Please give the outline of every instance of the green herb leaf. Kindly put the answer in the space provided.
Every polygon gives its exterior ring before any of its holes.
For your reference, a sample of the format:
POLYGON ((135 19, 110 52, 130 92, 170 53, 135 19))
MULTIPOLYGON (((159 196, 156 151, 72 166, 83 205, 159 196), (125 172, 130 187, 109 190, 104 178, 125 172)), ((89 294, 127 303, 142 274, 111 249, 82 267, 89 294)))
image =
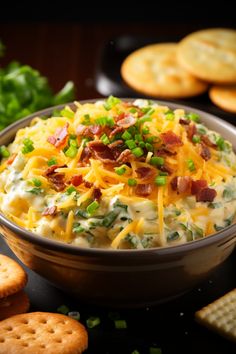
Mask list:
POLYGON ((50 166, 58 164, 57 163, 57 161, 55 157, 53 157, 49 159, 47 163, 49 167, 50 166))
POLYGON ((104 105, 104 108, 108 111, 110 110, 119 103, 121 102, 120 99, 113 96, 109 96, 104 105))
POLYGON ((0 147, 0 157, 7 158, 10 156, 10 153, 8 149, 3 145, 1 146, 0 147))

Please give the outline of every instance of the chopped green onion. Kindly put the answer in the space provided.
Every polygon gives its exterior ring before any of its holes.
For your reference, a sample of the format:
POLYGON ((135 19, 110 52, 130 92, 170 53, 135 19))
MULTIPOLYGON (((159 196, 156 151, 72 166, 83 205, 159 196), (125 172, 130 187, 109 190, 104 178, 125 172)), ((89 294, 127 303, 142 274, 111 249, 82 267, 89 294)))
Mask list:
POLYGON ((91 138, 87 137, 88 138, 84 138, 82 141, 82 145, 83 147, 87 146, 87 143, 92 140, 91 138))
POLYGON ((128 181, 128 185, 131 186, 136 186, 137 184, 137 180, 133 178, 129 178, 128 181))
POLYGON ((121 102, 120 99, 113 96, 109 96, 104 105, 104 107, 107 111, 111 110, 114 106, 121 102))
POLYGON ((60 113, 60 115, 63 117, 69 118, 70 119, 74 117, 74 112, 68 107, 64 108, 60 113))
POLYGON ((0 156, 4 158, 6 158, 10 156, 10 153, 8 149, 3 145, 1 146, 0 147, 0 156))
POLYGON ((38 195, 42 193, 43 193, 44 190, 40 188, 36 187, 32 188, 31 190, 25 191, 32 194, 38 195))
POLYGON ((124 320, 119 319, 114 321, 115 327, 117 329, 126 329, 127 327, 127 322, 124 320))
POLYGON ((50 166, 58 164, 57 163, 57 161, 55 157, 53 157, 49 159, 47 163, 49 167, 50 166))
POLYGON ((84 231, 85 229, 79 224, 81 223, 74 223, 73 225, 72 232, 75 233, 80 233, 84 231))
POLYGON ((132 148, 132 153, 137 157, 141 157, 144 153, 143 149, 141 147, 137 147, 133 149, 132 148))
POLYGON ((135 350, 130 354, 139 354, 141 353, 137 350, 135 350))
POLYGON ((162 349, 160 348, 154 347, 150 347, 149 350, 149 354, 162 354, 162 349))
POLYGON ((188 159, 187 162, 187 164, 188 168, 191 172, 196 170, 195 165, 192 159, 188 159))
POLYGON ((71 145, 65 152, 65 154, 67 157, 74 158, 76 156, 78 151, 77 147, 71 145))
POLYGON ((193 143, 199 143, 201 140, 200 136, 199 136, 195 134, 196 135, 193 135, 192 139, 193 143))
POLYGON ((88 205, 86 209, 88 213, 88 214, 92 215, 99 207, 99 203, 97 201, 93 201, 92 203, 88 205))
POLYGON ((161 176, 168 176, 168 172, 160 171, 159 174, 161 176))
POLYGON ((105 134, 104 134, 100 137, 102 138, 100 138, 104 145, 106 145, 110 144, 110 141, 107 135, 105 134))
POLYGON ((146 146, 146 145, 144 141, 140 141, 138 144, 141 148, 145 148, 146 146))
POLYGON ((155 157, 151 157, 150 162, 150 164, 156 166, 160 166, 164 165, 164 161, 165 161, 163 157, 153 156, 155 157))
POLYGON ((112 211, 108 213, 104 218, 102 222, 102 226, 106 227, 110 227, 116 219, 118 215, 119 214, 113 211, 112 211))
POLYGON ((121 138, 124 140, 129 140, 133 137, 132 136, 128 131, 126 131, 122 134, 121 138))
POLYGON ((66 193, 67 195, 71 195, 74 191, 75 192, 77 193, 77 189, 75 187, 71 186, 68 188, 67 187, 66 193))
POLYGON ((123 175, 126 171, 126 165, 121 165, 123 166, 117 167, 114 168, 115 172, 119 175, 123 175))
POLYGON ((40 187, 42 184, 42 183, 39 179, 35 178, 32 178, 32 182, 36 187, 40 187))
POLYGON ((152 145, 153 144, 147 143, 146 142, 145 146, 147 150, 152 152, 154 149, 152 145))
POLYGON ((80 313, 77 311, 70 311, 72 312, 68 312, 67 314, 69 317, 74 319, 75 320, 79 321, 80 319, 80 313))
POLYGON ((61 306, 57 308, 57 312, 65 315, 69 312, 69 308, 65 305, 61 305, 61 306))
POLYGON ((91 123, 90 119, 90 115, 89 114, 85 114, 84 116, 84 120, 82 122, 83 125, 90 125, 91 123))
POLYGON ((144 127, 142 130, 142 134, 144 135, 148 134, 150 130, 149 129, 148 127, 144 127))
POLYGON ((100 117, 96 119, 95 118, 95 122, 97 125, 106 126, 106 125, 110 127, 113 127, 115 124, 113 117, 108 117, 108 116, 106 117, 100 117))
POLYGON ((134 134, 138 133, 138 131, 136 127, 134 126, 130 126, 132 127, 129 127, 127 131, 132 135, 136 135, 134 134))
POLYGON ((174 113, 170 111, 169 110, 166 114, 165 112, 165 116, 166 120, 173 121, 175 117, 174 113))
POLYGON ((87 327, 89 328, 93 328, 99 325, 100 323, 101 322, 99 317, 89 317, 86 321, 87 327))
POLYGON ((137 109, 133 107, 131 108, 130 108, 129 112, 135 114, 133 113, 137 113, 137 109))
POLYGON ((136 144, 134 140, 126 140, 125 143, 128 147, 128 148, 132 150, 132 149, 136 148, 136 144))
POLYGON ((218 146, 219 150, 224 151, 225 149, 225 141, 222 137, 218 136, 216 139, 216 145, 218 146))
POLYGON ((167 237, 167 241, 173 241, 179 239, 180 236, 178 232, 176 231, 174 231, 170 233, 167 237))
POLYGON ((141 134, 135 134, 135 140, 138 141, 142 141, 143 139, 141 134))
POLYGON ((155 180, 155 184, 159 186, 163 186, 166 185, 166 176, 160 176, 160 175, 156 177, 155 180))
POLYGON ((149 136, 151 137, 147 137, 146 140, 147 143, 151 143, 152 144, 154 142, 155 138, 154 136, 149 136))
POLYGON ((23 154, 26 154, 33 151, 34 150, 33 141, 31 139, 27 138, 26 137, 23 141, 23 145, 24 145, 21 151, 22 151, 23 154))
POLYGON ((198 123, 200 122, 200 118, 198 114, 191 112, 193 113, 188 113, 186 116, 186 118, 195 122, 198 123))
POLYGON ((138 120, 137 124, 140 125, 148 121, 151 121, 153 119, 149 116, 151 115, 144 115, 143 117, 138 120))

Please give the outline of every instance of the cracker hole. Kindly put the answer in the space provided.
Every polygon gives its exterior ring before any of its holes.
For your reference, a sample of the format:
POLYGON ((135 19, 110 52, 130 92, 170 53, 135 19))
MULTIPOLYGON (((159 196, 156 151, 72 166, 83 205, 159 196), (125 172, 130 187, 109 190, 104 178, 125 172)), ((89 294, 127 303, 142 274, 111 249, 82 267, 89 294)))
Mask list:
POLYGON ((68 334, 72 334, 73 333, 72 330, 67 330, 66 333, 68 334))
POLYGON ((0 338, 0 343, 4 343, 5 342, 5 338, 0 338))
POLYGON ((54 340, 56 341, 54 342, 58 343, 62 343, 62 340, 59 338, 58 338, 54 340))
POLYGON ((22 319, 21 323, 22 321, 22 324, 28 324, 30 322, 26 319, 22 319))
POLYGON ((26 342, 25 342, 23 343, 22 344, 23 347, 28 347, 30 345, 26 342))
POLYGON ((37 333, 36 332, 35 330, 30 328, 28 331, 28 333, 33 334, 37 333))
POLYGON ((17 335, 15 335, 14 338, 17 339, 21 339, 21 336, 17 335))
POLYGON ((46 345, 42 344, 41 343, 40 348, 45 349, 46 347, 46 345))
POLYGON ((47 322, 47 320, 45 319, 43 319, 41 320, 40 321, 41 324, 46 324, 47 322))
POLYGON ((48 329, 48 333, 55 333, 55 330, 53 329, 48 329))
POLYGON ((13 327, 12 326, 8 326, 4 328, 6 331, 12 331, 13 329, 13 327))

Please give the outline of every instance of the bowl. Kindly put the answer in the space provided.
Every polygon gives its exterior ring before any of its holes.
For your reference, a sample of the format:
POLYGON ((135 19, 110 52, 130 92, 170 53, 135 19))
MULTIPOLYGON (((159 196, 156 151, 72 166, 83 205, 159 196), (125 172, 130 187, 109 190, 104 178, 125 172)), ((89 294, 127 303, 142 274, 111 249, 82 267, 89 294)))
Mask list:
MULTIPOLYGON (((199 240, 180 245, 161 248, 156 248, 141 250, 121 250, 87 249, 38 236, 22 228, 0 215, 0 231, 7 244, 20 260, 29 268, 42 276, 54 285, 75 296, 82 301, 104 306, 129 307, 149 306, 153 304, 167 301, 182 294, 191 289, 206 278, 213 271, 231 254, 235 247, 236 239, 236 223, 215 234, 199 240)), ((218 131, 227 139, 233 143, 234 150, 236 151, 236 128, 224 121, 212 115, 193 108, 168 102, 157 101, 161 104, 168 105, 171 109, 182 108, 199 114, 209 128, 218 131)), ((11 125, 0 133, 0 145, 6 145, 12 141, 18 129, 26 127, 35 116, 50 115, 54 109, 60 109, 64 106, 57 106, 33 114, 11 125)), ((96 100, 82 101, 82 103, 96 101, 96 100)))

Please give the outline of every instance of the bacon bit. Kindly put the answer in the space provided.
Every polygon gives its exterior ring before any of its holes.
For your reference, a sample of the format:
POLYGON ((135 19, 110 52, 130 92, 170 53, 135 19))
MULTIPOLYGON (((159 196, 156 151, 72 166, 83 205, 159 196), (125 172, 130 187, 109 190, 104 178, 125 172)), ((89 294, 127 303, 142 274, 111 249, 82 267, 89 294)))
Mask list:
POLYGON ((8 159, 6 163, 8 164, 6 165, 11 165, 14 161, 17 155, 17 153, 15 153, 11 155, 8 159))
POLYGON ((46 176, 50 182, 54 187, 56 191, 60 191, 64 190, 65 187, 64 174, 55 172, 56 169, 59 168, 63 168, 68 166, 66 165, 61 165, 63 166, 56 165, 52 165, 44 172, 44 176, 46 176))
POLYGON ((133 160, 134 157, 132 153, 129 149, 124 149, 126 150, 122 151, 120 155, 118 156, 116 161, 120 164, 126 163, 127 162, 131 162, 129 161, 133 160))
POLYGON ((88 147, 84 147, 84 148, 81 155, 80 160, 86 163, 90 160, 89 159, 92 155, 90 149, 88 147))
POLYGON ((46 177, 54 173, 56 169, 62 167, 58 165, 53 165, 49 167, 48 167, 46 171, 45 170, 44 174, 46 177))
POLYGON ((97 135, 100 136, 103 130, 102 126, 100 125, 93 125, 89 127, 90 131, 93 135, 97 135))
POLYGON ((217 145, 211 141, 207 135, 202 135, 201 137, 201 141, 206 145, 213 148, 217 148, 217 145))
POLYGON ((179 124, 184 125, 189 125, 190 124, 190 120, 184 119, 185 118, 180 118, 179 120, 179 124))
POLYGON ((212 202, 216 196, 217 194, 216 190, 208 187, 207 187, 199 190, 196 195, 196 201, 199 202, 212 202))
POLYGON ((117 127, 113 130, 112 131, 109 136, 109 138, 111 138, 117 134, 118 134, 124 131, 124 128, 122 127, 117 127))
POLYGON ((192 123, 188 125, 187 130, 187 135, 189 140, 192 141, 193 136, 197 133, 197 128, 195 124, 191 122, 192 123))
POLYGON ((42 214, 44 216, 48 216, 48 215, 52 216, 56 214, 57 210, 57 206, 50 206, 52 207, 47 207, 42 214))
POLYGON ((152 192, 153 188, 151 184, 138 184, 135 189, 135 193, 140 196, 145 196, 143 197, 150 195, 152 192))
POLYGON ((69 133, 68 132, 69 123, 67 122, 64 127, 56 129, 55 134, 53 136, 49 136, 47 140, 50 143, 56 147, 59 147, 65 144, 67 138, 69 133))
POLYGON ((99 188, 95 188, 94 191, 94 199, 96 200, 100 200, 100 199, 102 195, 102 193, 100 189, 99 188))
POLYGON ((139 176, 139 178, 144 179, 142 180, 146 180, 153 179, 156 175, 156 170, 152 168, 146 167, 139 167, 136 171, 139 176))
POLYGON ((133 126, 137 121, 137 118, 136 118, 129 114, 130 115, 124 116, 126 117, 122 119, 117 122, 117 124, 119 127, 126 128, 124 129, 131 127, 129 126, 133 126))
POLYGON ((174 133, 172 131, 168 131, 166 132, 161 134, 161 138, 164 144, 168 147, 175 147, 182 146, 183 144, 179 136, 178 136, 174 133))
POLYGON ((199 190, 203 189, 207 187, 207 181, 202 179, 203 180, 198 180, 192 181, 191 190, 191 194, 196 195, 199 191, 199 190))
POLYGON ((177 183, 178 177, 177 176, 173 178, 170 183, 172 188, 172 190, 177 191, 177 183))
POLYGON ((179 178, 178 176, 177 183, 177 191, 180 193, 185 193, 189 191, 190 191, 192 179, 190 176, 180 176, 179 178))
POLYGON ((71 182, 72 185, 76 187, 77 186, 78 186, 83 182, 83 178, 82 175, 76 175, 72 177, 70 182, 71 182))
POLYGON ((172 156, 178 154, 174 151, 171 151, 163 147, 161 147, 158 151, 157 149, 156 155, 159 156, 163 157, 166 156, 172 156))
POLYGON ((84 186, 87 188, 91 188, 93 185, 94 184, 88 181, 84 181, 84 186))
POLYGON ((159 170, 161 170, 163 172, 169 173, 167 174, 170 175, 173 173, 173 169, 171 168, 166 164, 163 165, 159 167, 158 166, 159 170))
POLYGON ((125 116, 125 112, 122 112, 114 118, 117 123, 118 121, 124 119, 125 116))
POLYGON ((206 161, 210 159, 211 157, 211 153, 208 147, 203 143, 201 143, 201 145, 200 156, 206 161))
POLYGON ((90 151, 94 157, 101 161, 105 163, 116 163, 116 160, 113 154, 111 149, 100 141, 92 141, 88 143, 88 147, 90 150, 90 151))
POLYGON ((170 183, 172 188, 172 190, 177 191, 179 193, 185 193, 189 191, 190 191, 192 181, 191 177, 187 176, 181 176, 177 177, 177 176, 173 178, 170 183))
POLYGON ((76 127, 76 134, 79 135, 83 135, 84 131, 88 128, 84 125, 80 124, 76 127))
POLYGON ((114 142, 109 144, 108 146, 112 151, 115 147, 116 148, 123 145, 123 140, 118 140, 114 141, 114 142))

